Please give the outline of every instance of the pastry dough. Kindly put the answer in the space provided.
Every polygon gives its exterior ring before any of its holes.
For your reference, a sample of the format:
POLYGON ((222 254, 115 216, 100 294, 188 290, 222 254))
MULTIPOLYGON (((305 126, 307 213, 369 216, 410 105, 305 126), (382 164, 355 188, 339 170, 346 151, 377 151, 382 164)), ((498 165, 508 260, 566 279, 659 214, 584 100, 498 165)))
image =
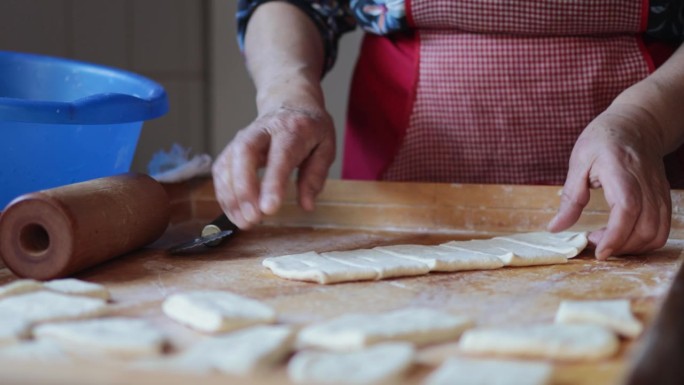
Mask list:
POLYGON ((466 385, 545 385, 550 383, 553 369, 551 365, 545 362, 520 361, 493 359, 477 359, 454 357, 444 362, 437 371, 430 375, 424 385, 451 385, 455 384, 466 385))
POLYGON ((33 333, 36 338, 54 340, 66 349, 82 354, 98 353, 125 358, 135 358, 145 356, 161 355, 166 339, 163 334, 143 320, 124 318, 107 318, 72 322, 49 324, 38 326, 33 333))
POLYGON ((390 246, 375 247, 375 249, 398 257, 416 260, 427 264, 431 271, 448 272, 470 270, 496 269, 504 266, 503 262, 497 257, 486 254, 471 252, 466 250, 441 246, 411 245, 394 245, 390 246))
POLYGON ((298 346, 303 347, 313 347, 327 350, 344 351, 358 350, 368 346, 384 342, 393 341, 411 342, 417 345, 422 345, 439 342, 444 342, 455 339, 466 329, 472 326, 472 321, 465 317, 461 317, 426 308, 406 308, 390 312, 375 314, 348 314, 321 323, 310 325, 302 329, 298 337, 298 346))
POLYGON ((401 382, 402 376, 412 364, 414 355, 414 350, 410 343, 388 343, 371 347, 365 350, 343 353, 304 351, 297 354, 292 358, 287 368, 289 377, 294 383, 301 384, 374 384, 395 384, 401 382))
POLYGON ((59 292, 64 294, 98 298, 109 301, 110 297, 109 291, 102 285, 71 278, 67 279, 61 279, 49 281, 44 283, 44 287, 52 291, 59 292))
POLYGON ((81 297, 77 297, 46 291, 39 291, 6 298, 0 301, 0 314, 7 315, 20 318, 30 323, 35 323, 53 321, 73 320, 93 317, 101 315, 107 310, 106 302, 100 299, 81 297))
POLYGON ((0 318, 0 346, 9 345, 14 344, 25 338, 29 337, 30 323, 19 317, 15 317, 7 315, 2 315, 0 318))
POLYGON ((35 280, 29 279, 21 279, 9 283, 0 287, 0 299, 31 292, 38 291, 43 289, 43 284, 35 280))
POLYGON ((600 326, 590 325, 539 324, 535 325, 505 328, 478 328, 469 330, 464 333, 459 344, 462 351, 473 354, 505 356, 515 358, 551 359, 565 361, 596 361, 613 356, 617 351, 619 342, 615 334, 611 331, 600 326))
POLYGON ((263 266, 267 267, 276 275, 282 278, 295 280, 316 282, 322 284, 327 284, 352 281, 372 280, 377 279, 378 273, 373 267, 367 267, 353 266, 348 264, 344 264, 328 258, 325 258, 314 252, 307 252, 307 253, 287 255, 276 257, 267 258, 262 262, 263 266))
POLYGON ((170 295, 163 303, 162 309, 167 316, 176 321, 197 330, 204 332, 224 332, 258 324, 266 324, 276 322, 276 313, 272 308, 258 301, 231 293, 223 291, 194 291, 170 295))
POLYGON ((538 232, 532 233, 521 233, 496 238, 501 238, 515 242, 563 254, 568 258, 572 258, 580 254, 588 244, 587 232, 562 232, 558 233, 538 232))
POLYGON ((627 300, 598 300, 594 301, 563 301, 560 306, 556 315, 556 323, 585 323, 594 324, 606 327, 625 337, 634 338, 638 336, 642 331, 643 327, 640 321, 633 316, 630 307, 630 302, 627 300))
POLYGON ((492 255, 498 257, 507 266, 527 266, 557 264, 567 263, 567 259, 564 255, 551 251, 522 244, 499 238, 484 240, 476 240, 464 242, 452 242, 445 244, 445 246, 458 248, 492 255))
POLYGON ((370 249, 361 249, 357 250, 344 251, 321 253, 322 257, 331 259, 344 264, 356 267, 366 268, 368 267, 374 269, 377 273, 376 279, 383 279, 406 276, 425 275, 430 271, 430 267, 426 264, 416 260, 401 258, 376 250, 370 249))

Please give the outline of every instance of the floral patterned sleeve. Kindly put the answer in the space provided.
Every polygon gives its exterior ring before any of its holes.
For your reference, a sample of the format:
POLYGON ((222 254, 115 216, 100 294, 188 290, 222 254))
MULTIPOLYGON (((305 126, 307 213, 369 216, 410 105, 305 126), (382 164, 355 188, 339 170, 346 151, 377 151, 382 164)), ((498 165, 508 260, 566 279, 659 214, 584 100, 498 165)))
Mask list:
MULTIPOLYGON (((339 0, 283 0, 296 6, 308 15, 314 22, 320 31, 324 41, 325 49, 325 70, 328 71, 334 64, 337 54, 338 41, 341 35, 354 29, 356 24, 349 7, 349 0, 345 1, 339 0)), ((244 50, 244 36, 248 22, 255 9, 260 5, 273 0, 238 0, 237 16, 238 34, 238 40, 241 50, 244 50)))

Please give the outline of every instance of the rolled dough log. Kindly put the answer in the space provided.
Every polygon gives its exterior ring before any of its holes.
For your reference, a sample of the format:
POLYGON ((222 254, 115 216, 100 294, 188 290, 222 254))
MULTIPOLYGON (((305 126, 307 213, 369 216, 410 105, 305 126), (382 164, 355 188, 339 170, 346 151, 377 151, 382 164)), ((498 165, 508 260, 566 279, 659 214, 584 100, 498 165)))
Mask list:
POLYGON ((598 300, 594 301, 562 301, 556 315, 556 322, 569 324, 578 323, 583 323, 594 324, 606 327, 625 337, 634 338, 641 334, 643 327, 640 321, 634 317, 628 300, 598 300))
POLYGON ((8 297, 27 293, 42 290, 43 286, 41 282, 35 280, 29 279, 20 279, 7 284, 0 287, 0 299, 8 297))
POLYGON ((371 347, 365 350, 343 353, 304 351, 297 354, 292 358, 287 368, 289 377, 294 383, 301 384, 383 384, 393 384, 401 382, 402 376, 412 364, 414 355, 414 350, 410 343, 388 343, 371 347))
POLYGON ((170 295, 162 304, 163 312, 169 317, 180 323, 202 332, 224 332, 257 324, 266 324, 276 322, 276 313, 272 308, 258 301, 231 293, 223 291, 194 291, 170 295))
POLYGON ((473 270, 496 269, 504 266, 503 262, 497 257, 486 254, 472 252, 461 249, 438 246, 414 245, 393 245, 389 246, 376 247, 375 250, 391 254, 398 257, 416 260, 427 264, 431 271, 449 272, 458 271, 473 270))
POLYGON ((262 262, 263 266, 267 267, 276 275, 282 278, 296 280, 316 282, 322 284, 327 284, 352 281, 372 280, 377 279, 378 273, 373 267, 367 267, 353 266, 336 261, 329 258, 325 258, 315 252, 307 252, 307 253, 287 255, 267 258, 262 262))
POLYGON ((515 358, 550 359, 562 361, 596 361, 613 356, 619 347, 619 341, 613 332, 601 326, 590 325, 539 324, 535 325, 505 328, 478 328, 469 330, 464 333, 459 344, 462 351, 470 354, 503 356, 515 358))
POLYGON ((89 297, 102 299, 106 301, 110 299, 110 292, 102 285, 71 278, 63 279, 52 280, 44 283, 44 287, 52 291, 59 292, 64 294, 89 297))
POLYGON ((353 250, 321 253, 322 257, 331 259, 344 264, 364 268, 371 268, 377 272, 376 279, 384 279, 396 277, 408 276, 425 275, 430 271, 430 267, 425 263, 416 260, 401 258, 395 256, 381 251, 370 249, 353 250))
POLYGON ((133 358, 160 355, 167 340, 164 335, 145 321, 140 319, 120 318, 108 318, 61 323, 47 324, 36 327, 33 333, 36 338, 53 340, 65 349, 82 354, 96 353, 124 358, 133 358))
POLYGON ((442 364, 439 369, 430 375, 424 385, 510 385, 514 384, 535 385, 545 385, 550 383, 553 367, 549 363, 543 362, 521 361, 490 359, 476 359, 455 357, 449 359, 442 364))
POLYGON ((531 233, 522 233, 510 235, 502 237, 497 237, 518 243, 563 254, 568 258, 572 258, 580 254, 586 247, 588 243, 587 232, 563 232, 557 233, 537 232, 531 233))
POLYGON ((499 238, 494 238, 485 240, 476 240, 464 242, 452 242, 445 244, 445 246, 459 248, 493 255, 498 257, 507 266, 529 266, 567 263, 567 259, 564 255, 551 251, 522 244, 499 238))
POLYGON ((390 312, 377 314, 348 314, 317 324, 309 325, 301 330, 298 337, 298 346, 303 347, 310 347, 338 351, 349 351, 361 349, 368 346, 384 342, 395 341, 411 342, 417 345, 422 345, 456 339, 463 331, 472 326, 472 321, 465 317, 456 316, 427 308, 406 308, 390 312))
POLYGON ((46 291, 38 291, 7 298, 0 300, 0 314, 8 315, 22 319, 30 323, 38 323, 42 322, 70 320, 89 318, 101 315, 105 313, 107 309, 107 303, 100 299, 81 297, 77 297, 46 291))

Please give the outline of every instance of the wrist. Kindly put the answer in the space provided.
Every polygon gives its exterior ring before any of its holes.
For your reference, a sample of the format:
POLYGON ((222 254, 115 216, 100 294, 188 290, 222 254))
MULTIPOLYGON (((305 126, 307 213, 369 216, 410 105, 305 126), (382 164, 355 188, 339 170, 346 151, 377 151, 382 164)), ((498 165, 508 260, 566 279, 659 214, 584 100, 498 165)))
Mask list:
POLYGON ((257 92, 257 107, 259 116, 264 115, 282 108, 287 108, 300 109, 314 111, 325 111, 325 106, 323 92, 319 84, 309 82, 291 81, 277 82, 259 88, 257 92))

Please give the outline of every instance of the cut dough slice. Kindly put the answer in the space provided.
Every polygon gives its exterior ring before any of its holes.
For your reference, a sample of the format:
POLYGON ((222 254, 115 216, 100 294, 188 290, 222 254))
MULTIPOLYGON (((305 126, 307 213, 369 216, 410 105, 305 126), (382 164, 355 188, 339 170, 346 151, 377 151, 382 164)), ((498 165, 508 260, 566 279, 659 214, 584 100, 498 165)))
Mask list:
POLYGON ((38 291, 43 289, 42 283, 35 280, 29 279, 20 279, 7 284, 0 287, 0 299, 31 292, 38 291))
POLYGON ((93 317, 101 315, 107 310, 106 302, 100 299, 81 297, 77 297, 46 291, 38 291, 7 298, 0 301, 0 314, 6 314, 21 318, 30 323, 35 323, 52 321, 73 320, 93 317))
POLYGON ((52 280, 44 283, 44 286, 49 290, 69 295, 85 296, 86 297, 98 298, 109 301, 110 297, 109 291, 102 285, 71 278, 66 279, 52 280))
POLYGON ((643 327, 640 321, 634 317, 631 311, 629 300, 599 300, 595 301, 562 301, 556 315, 556 323, 583 323, 594 324, 606 327, 625 337, 634 338, 638 336, 642 331, 643 327))
POLYGON ((259 326, 242 330, 222 336, 212 337, 198 343, 176 356, 165 359, 137 362, 134 367, 147 370, 162 370, 178 372, 199 373, 208 373, 215 371, 237 375, 251 375, 262 374, 283 360, 292 351, 295 333, 291 328, 283 326, 259 326))
POLYGON ((462 242, 449 242, 443 246, 457 248, 484 253, 496 256, 507 266, 529 266, 567 263, 567 259, 564 255, 554 252, 498 238, 484 240, 477 240, 462 242))
POLYGON ((450 358, 441 365, 439 369, 427 378, 425 385, 508 385, 512 384, 543 385, 550 383, 553 367, 545 362, 517 361, 506 360, 488 359, 450 358))
POLYGON ((430 267, 426 264, 420 261, 402 258, 376 250, 368 249, 359 249, 357 250, 342 251, 322 253, 322 257, 331 259, 344 264, 357 267, 374 269, 377 273, 376 279, 384 279, 396 277, 408 276, 425 275, 430 271, 430 267))
POLYGON ((581 325, 543 324, 499 329, 493 328, 479 328, 466 331, 462 337, 459 344, 462 351, 469 353, 487 355, 497 355, 518 358, 552 359, 564 361, 595 361, 613 356, 617 351, 619 342, 615 334, 611 331, 600 326, 592 325, 581 325))
POLYGON ((267 258, 262 262, 263 266, 267 267, 276 275, 282 278, 295 280, 316 282, 322 284, 327 284, 352 281, 373 280, 377 278, 378 274, 375 269, 368 267, 351 266, 328 258, 325 258, 314 252, 307 252, 307 253, 287 255, 276 257, 267 258))
POLYGON ((223 291, 211 291, 195 291, 171 295, 164 302, 162 306, 163 312, 169 317, 182 324, 203 332, 223 332, 246 327, 251 325, 273 323, 276 319, 276 313, 272 308, 258 301, 231 293, 223 291))
POLYGON ((339 351, 348 351, 361 349, 367 346, 390 341, 404 341, 422 345, 456 339, 464 330, 472 326, 472 321, 468 318, 456 316, 430 309, 422 308, 406 308, 386 313, 376 314, 348 314, 321 323, 308 326, 301 331, 298 338, 298 344, 302 347, 311 347, 339 351))
POLYGON ((0 318, 0 346, 10 345, 17 343, 21 340, 29 337, 30 323, 19 317, 15 317, 7 315, 2 315, 0 318))
POLYGON ((70 361, 68 355, 53 341, 48 341, 41 340, 37 341, 29 341, 0 348, 0 359, 23 361, 30 362, 41 362, 51 364, 70 361))
POLYGON ((411 245, 394 245, 390 246, 375 247, 375 249, 398 257, 416 260, 424 263, 428 265, 431 271, 437 271, 448 272, 470 270, 496 269, 504 266, 503 262, 497 257, 482 253, 472 252, 466 250, 441 246, 411 245))
POLYGON ((500 237, 494 239, 504 239, 518 243, 563 254, 568 258, 573 258, 582 252, 586 247, 588 243, 587 232, 563 232, 557 233, 537 232, 531 233, 523 233, 500 237))
POLYGON ((294 382, 300 384, 389 384, 401 382, 403 375, 412 364, 414 355, 414 348, 409 343, 389 343, 379 345, 360 351, 348 353, 340 353, 305 351, 299 353, 292 358, 288 366, 288 376, 294 382))
POLYGON ((72 322, 40 325, 33 331, 34 336, 39 339, 49 339, 57 342, 66 349, 83 354, 98 353, 125 358, 135 358, 145 356, 152 356, 161 354, 166 340, 163 334, 143 320, 124 318, 107 318, 72 322))

